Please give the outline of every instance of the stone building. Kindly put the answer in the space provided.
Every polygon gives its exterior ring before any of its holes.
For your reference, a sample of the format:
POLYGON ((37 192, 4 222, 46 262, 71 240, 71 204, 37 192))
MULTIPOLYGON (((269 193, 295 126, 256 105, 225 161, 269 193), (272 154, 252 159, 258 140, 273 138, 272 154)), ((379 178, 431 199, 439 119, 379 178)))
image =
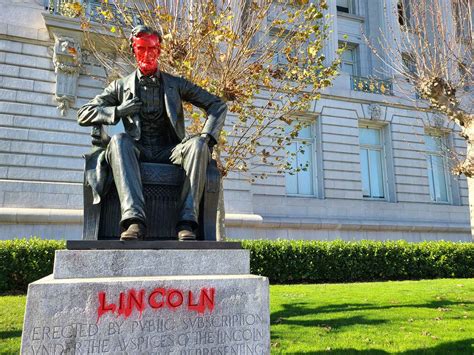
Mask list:
MULTIPOLYGON (((450 175, 443 145, 462 151, 465 143, 454 131, 454 127, 429 113, 417 111, 412 100, 406 98, 395 83, 399 79, 371 52, 364 40, 363 33, 376 37, 380 29, 398 28, 398 18, 385 16, 384 7, 396 8, 397 0, 330 0, 333 30, 325 54, 331 58, 339 45, 346 43, 348 50, 343 54, 342 72, 335 82, 301 119, 307 120, 311 123, 290 146, 296 149, 303 139, 309 142, 307 152, 296 157, 309 163, 309 168, 295 175, 270 173, 268 178, 252 183, 239 174, 231 174, 225 181, 226 222, 228 236, 242 238, 331 239, 405 239, 410 241, 437 240, 471 241, 467 180, 450 175)), ((76 124, 76 109, 102 90, 104 83, 94 77, 103 75, 101 69, 81 46, 78 20, 64 17, 46 10, 49 0, 0 0, 0 221, 0 239, 34 235, 46 238, 80 239, 82 230, 82 206, 83 154, 90 150, 90 131, 76 124)))

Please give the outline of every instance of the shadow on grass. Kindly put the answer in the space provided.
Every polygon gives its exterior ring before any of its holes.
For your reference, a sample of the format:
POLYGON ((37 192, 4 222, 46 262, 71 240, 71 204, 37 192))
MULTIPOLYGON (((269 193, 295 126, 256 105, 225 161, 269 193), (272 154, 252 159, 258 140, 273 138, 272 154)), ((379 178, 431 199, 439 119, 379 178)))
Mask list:
POLYGON ((307 307, 311 303, 302 303, 284 304, 282 305, 283 309, 272 313, 271 316, 271 323, 274 324, 276 320, 294 316, 316 315, 322 313, 332 313, 356 311, 375 310, 379 310, 397 308, 430 308, 434 309, 441 308, 446 308, 454 306, 474 304, 474 302, 466 301, 468 302, 455 302, 447 300, 437 300, 420 304, 398 304, 379 306, 369 303, 365 304, 357 303, 345 303, 325 306, 317 307, 307 307))
POLYGON ((0 340, 5 339, 19 337, 21 336, 22 332, 21 330, 11 330, 7 331, 0 331, 0 340))
MULTIPOLYGON (((309 316, 313 316, 317 317, 318 314, 323 314, 343 312, 405 308, 429 308, 433 309, 442 308, 447 308, 462 305, 474 304, 474 302, 455 302, 447 300, 438 300, 419 304, 398 304, 377 306, 373 304, 346 303, 340 304, 317 307, 311 307, 311 303, 304 303, 282 304, 283 309, 272 313, 271 316, 271 324, 276 325, 280 324, 287 325, 293 325, 307 327, 318 327, 325 328, 329 331, 360 324, 365 325, 374 325, 386 323, 387 319, 368 319, 363 316, 357 316, 328 319, 294 319, 291 317, 309 316)), ((397 353, 405 355, 428 354, 469 354, 474 355, 473 339, 465 339, 465 340, 443 343, 431 348, 423 348, 397 353)), ((318 354, 322 353, 343 354, 367 354, 371 355, 388 354, 389 352, 383 350, 375 349, 355 350, 357 349, 334 349, 330 351, 325 351, 305 352, 305 354, 318 354)), ((281 335, 272 330, 272 341, 281 339, 281 335)), ((294 352, 285 352, 285 354, 299 354, 294 352)))
POLYGON ((428 354, 474 354, 474 338, 469 338, 471 339, 467 339, 451 342, 443 343, 431 348, 421 348, 413 350, 403 352, 399 353, 405 355, 428 354))
POLYGON ((330 319, 320 319, 300 320, 281 318, 277 318, 271 323, 273 324, 296 325, 306 327, 319 327, 324 328, 328 330, 336 330, 345 327, 356 325, 375 325, 379 324, 386 323, 386 320, 380 319, 367 319, 363 316, 355 316, 351 317, 347 317, 330 319))
MULTIPOLYGON (((437 354, 441 355, 450 354, 474 354, 474 338, 444 343, 430 348, 420 348, 412 350, 400 352, 396 352, 395 354, 404 355, 431 354, 437 354)), ((333 349, 335 350, 304 352, 304 354, 342 354, 346 355, 355 354, 367 354, 371 355, 388 354, 390 353, 382 350, 374 349, 356 350, 358 349, 333 349)), ((286 354, 293 354, 291 355, 302 354, 299 352, 286 352, 286 354)))

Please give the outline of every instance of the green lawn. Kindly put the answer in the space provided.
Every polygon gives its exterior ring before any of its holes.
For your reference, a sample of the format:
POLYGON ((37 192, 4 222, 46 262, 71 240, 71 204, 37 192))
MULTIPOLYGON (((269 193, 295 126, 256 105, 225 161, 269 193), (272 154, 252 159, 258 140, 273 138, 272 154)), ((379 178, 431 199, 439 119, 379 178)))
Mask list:
POLYGON ((308 353, 315 354, 329 350, 340 354, 363 353, 375 354, 392 353, 415 354, 474 354, 474 279, 443 279, 437 280, 340 284, 277 286, 271 286, 271 318, 272 352, 285 354, 308 353))
POLYGON ((0 299, 0 354, 18 354, 20 349, 21 333, 26 300, 26 296, 2 296, 0 299))
MULTIPOLYGON (((319 353, 328 351, 345 354, 358 353, 378 354, 389 353, 418 354, 474 354, 474 279, 445 279, 439 280, 369 283, 271 286, 271 313, 272 353, 279 354, 319 353)), ((25 296, 0 296, 0 354, 14 354, 19 352, 21 329, 25 300, 25 296)))

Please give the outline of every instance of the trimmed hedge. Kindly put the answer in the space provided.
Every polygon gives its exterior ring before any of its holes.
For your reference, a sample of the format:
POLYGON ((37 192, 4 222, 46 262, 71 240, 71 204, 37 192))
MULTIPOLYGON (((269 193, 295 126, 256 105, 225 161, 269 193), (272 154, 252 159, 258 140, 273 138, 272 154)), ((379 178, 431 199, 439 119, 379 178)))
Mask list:
POLYGON ((65 241, 45 240, 36 238, 30 239, 20 239, 0 241, 0 292, 5 293, 26 292, 28 284, 52 273, 54 260, 54 253, 56 249, 65 249, 65 241))
MULTIPOLYGON (((253 241, 245 240, 242 245, 251 252, 251 273, 269 277, 271 283, 322 283, 422 279, 445 278, 474 278, 474 243, 433 242, 409 243, 405 241, 382 242, 372 241, 349 242, 343 241, 294 241, 280 240, 276 241, 262 240, 253 241)), ((65 241, 34 239, 0 241, 0 292, 25 292, 28 284, 51 273, 53 269, 54 251, 65 247, 65 241)))
POLYGON ((243 241, 243 246, 251 251, 251 272, 269 277, 271 283, 324 283, 370 281, 446 278, 469 278, 474 277, 474 243, 432 242, 411 243, 404 241, 369 241, 349 242, 340 240, 334 241, 293 241, 281 240, 275 241, 260 240, 256 241, 243 241))

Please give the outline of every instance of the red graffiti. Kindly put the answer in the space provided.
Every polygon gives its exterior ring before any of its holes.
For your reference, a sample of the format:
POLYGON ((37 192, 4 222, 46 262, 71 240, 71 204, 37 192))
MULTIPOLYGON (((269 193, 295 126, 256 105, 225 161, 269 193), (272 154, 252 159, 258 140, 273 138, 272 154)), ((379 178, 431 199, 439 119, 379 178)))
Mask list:
POLYGON ((117 302, 108 304, 106 293, 102 291, 98 293, 98 299, 99 305, 97 311, 97 323, 103 315, 108 313, 126 318, 130 316, 135 312, 139 313, 140 318, 144 310, 148 307, 154 310, 165 308, 172 310, 176 310, 183 306, 189 311, 196 312, 203 315, 208 309, 211 314, 215 303, 215 288, 201 288, 197 297, 190 291, 184 292, 177 289, 154 288, 145 298, 146 294, 145 289, 138 290, 132 289, 125 292, 120 292, 117 302))
POLYGON ((204 313, 204 312, 207 307, 212 314, 214 307, 215 288, 211 288, 209 289, 201 289, 201 291, 199 297, 199 301, 196 305, 192 303, 193 297, 192 291, 188 291, 188 299, 189 301, 188 306, 188 310, 193 311, 195 311, 201 314, 204 313), (202 292, 204 290, 207 292, 202 292))
POLYGON ((157 309, 161 308, 164 306, 164 302, 163 300, 166 294, 166 290, 162 288, 157 288, 150 293, 148 304, 149 302, 150 307, 157 309), (161 301, 158 302, 157 299, 158 294, 161 295, 161 301))
POLYGON ((98 316, 97 321, 102 317, 105 313, 110 312, 114 313, 116 309, 116 305, 115 304, 107 305, 106 302, 106 296, 105 292, 99 292, 98 296, 99 298, 98 316))
POLYGON ((167 306, 171 309, 175 309, 179 307, 183 304, 183 295, 180 290, 175 290, 173 289, 168 292, 167 302, 167 306))

